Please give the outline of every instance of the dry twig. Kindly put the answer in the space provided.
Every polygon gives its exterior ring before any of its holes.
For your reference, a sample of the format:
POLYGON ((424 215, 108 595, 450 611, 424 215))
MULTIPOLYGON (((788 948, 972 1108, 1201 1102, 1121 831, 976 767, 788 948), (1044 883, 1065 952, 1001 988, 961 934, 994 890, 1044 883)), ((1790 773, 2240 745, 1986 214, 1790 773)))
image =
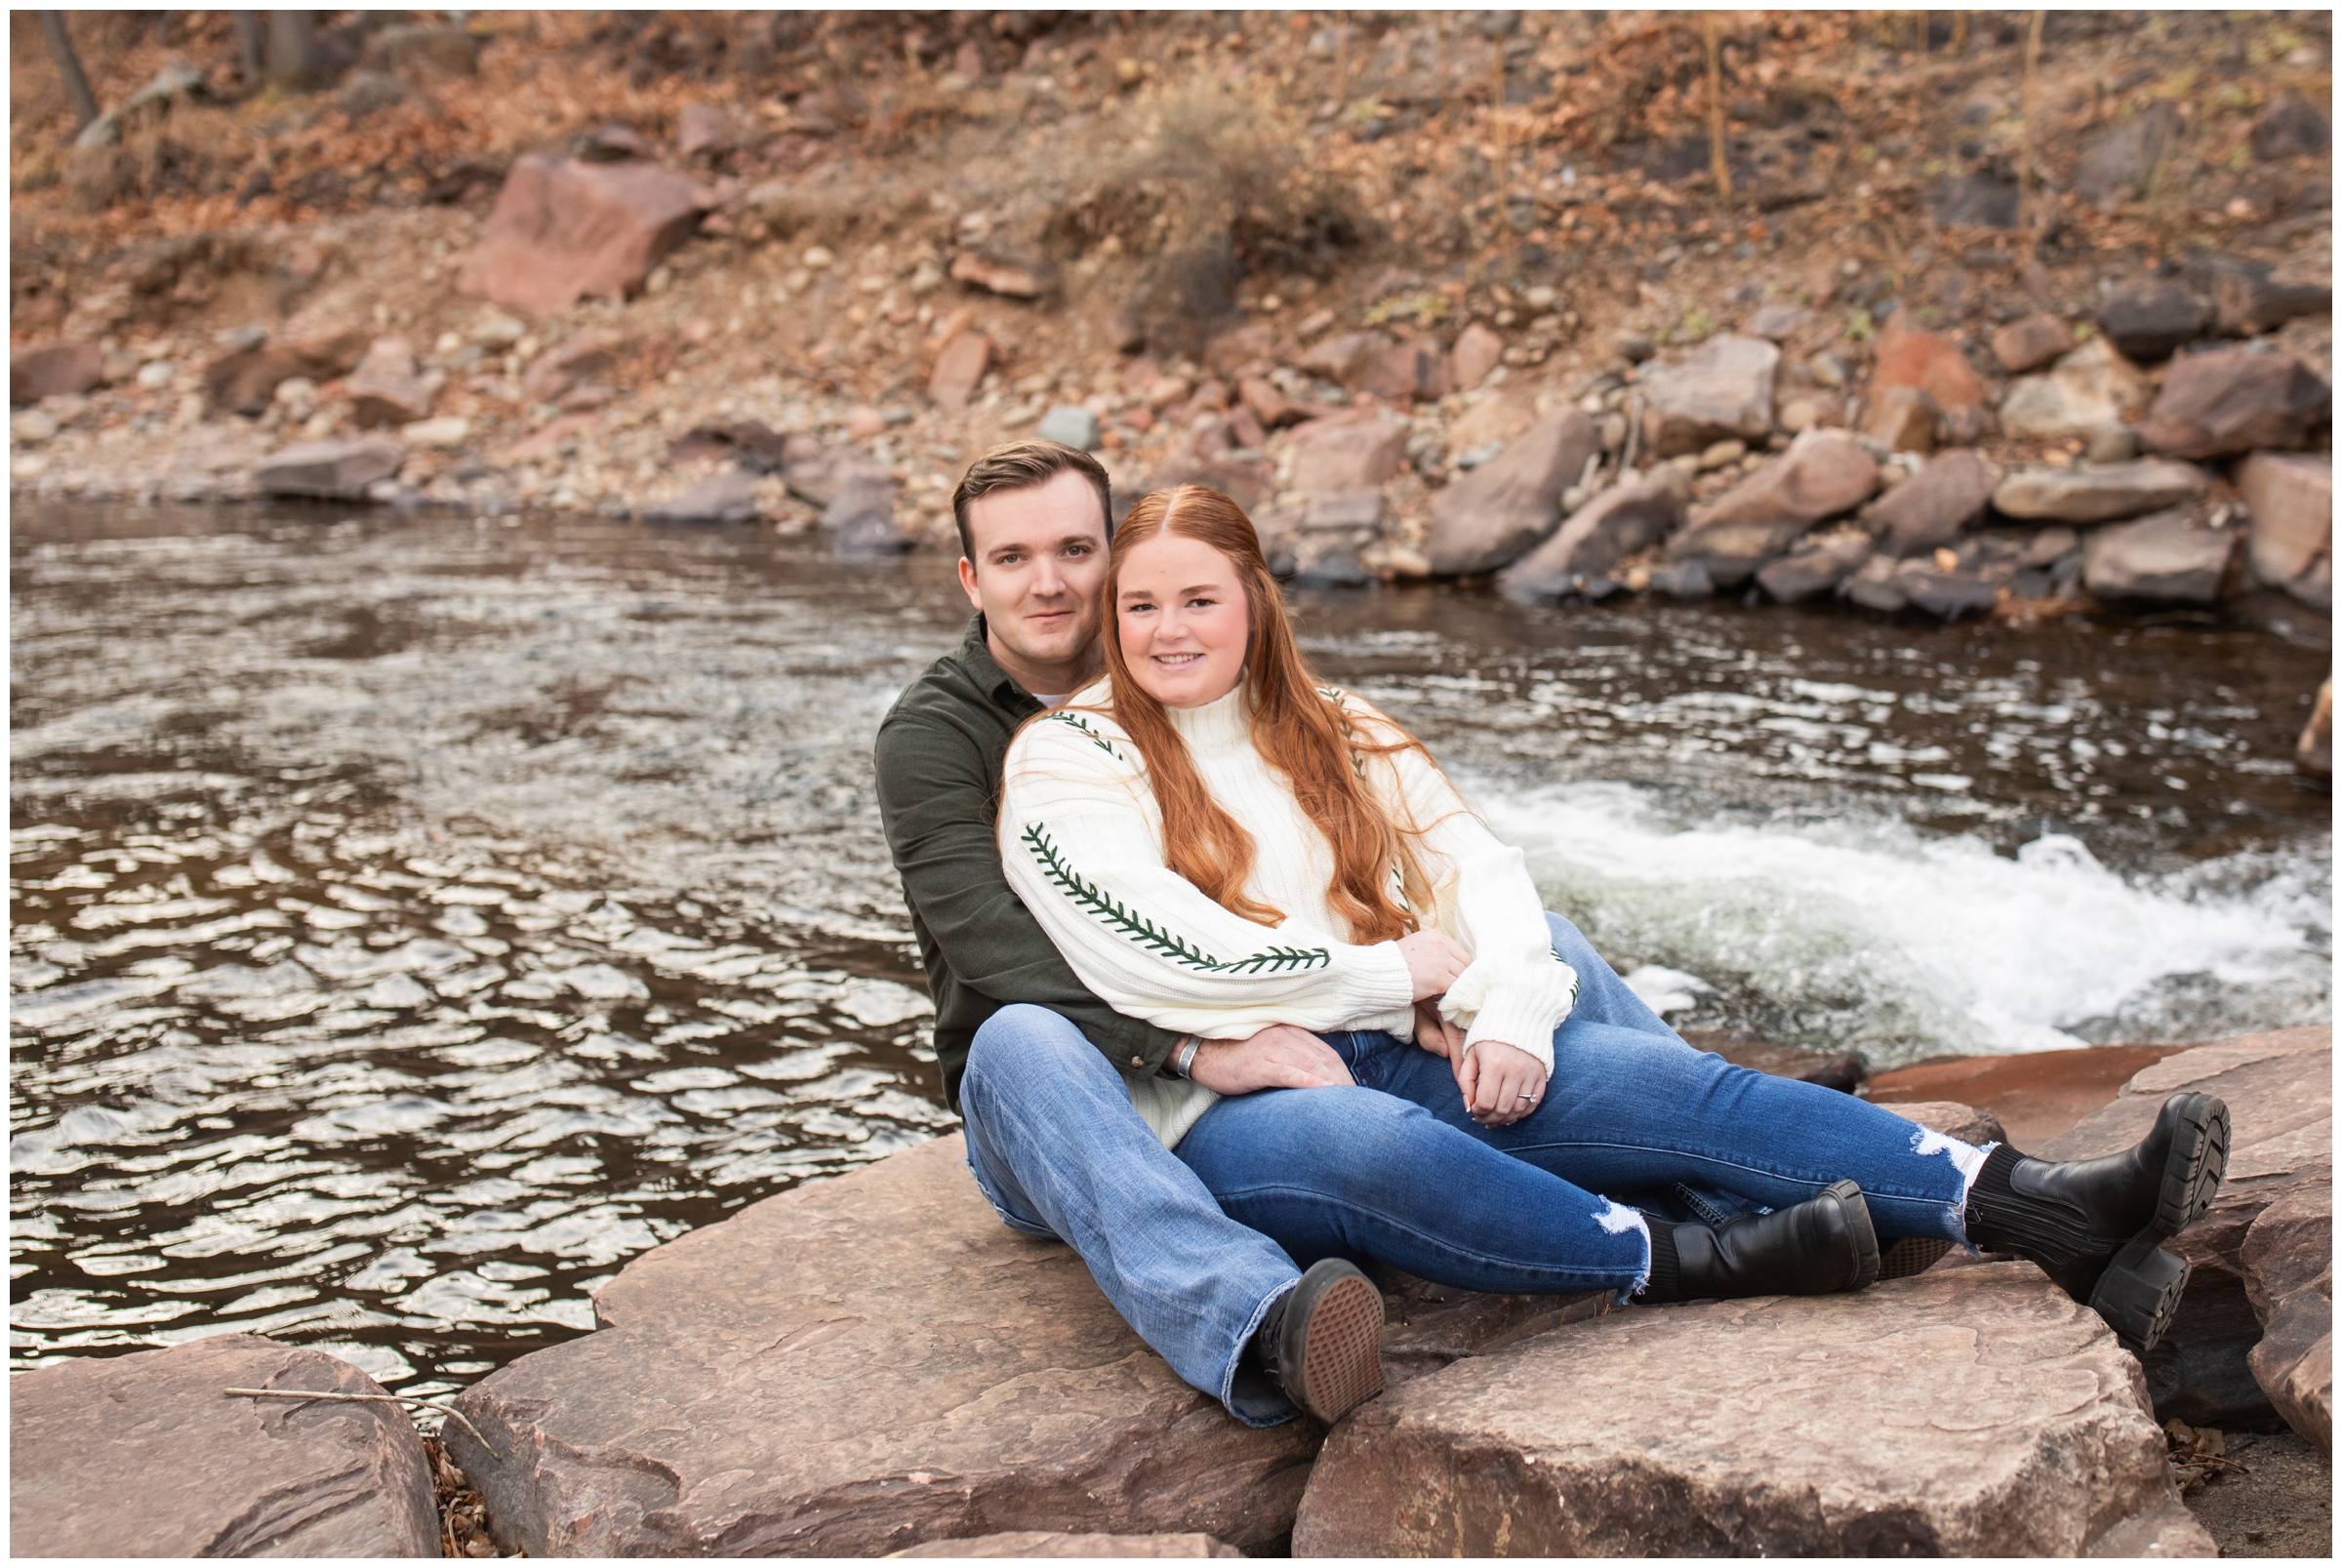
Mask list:
POLYGON ((437 1410, 460 1423, 492 1457, 501 1461, 502 1457, 464 1415, 448 1402, 416 1396, 371 1395, 325 1391, 250 1388, 231 1388, 223 1390, 225 1394, 263 1397, 303 1398, 354 1402, 390 1402, 405 1405, 422 1405, 437 1410))
POLYGON ((1729 209, 1733 194, 1725 137, 1720 65, 1719 22, 1716 13, 1710 11, 1705 17, 1709 99, 1708 113, 1713 172, 1721 203, 1729 209))

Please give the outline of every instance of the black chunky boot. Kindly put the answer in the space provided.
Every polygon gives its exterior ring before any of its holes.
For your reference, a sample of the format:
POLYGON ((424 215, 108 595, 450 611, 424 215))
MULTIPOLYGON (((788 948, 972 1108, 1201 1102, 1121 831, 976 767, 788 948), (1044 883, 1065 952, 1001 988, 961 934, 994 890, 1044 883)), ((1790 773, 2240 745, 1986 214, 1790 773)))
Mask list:
POLYGON ((1856 1182, 1840 1180, 1807 1202, 1770 1213, 1738 1215, 1715 1226, 1648 1220, 1653 1251, 1649 1280, 1635 1300, 1650 1304, 1708 1299, 1733 1299, 1765 1295, 1813 1295, 1864 1288, 1878 1280, 1880 1264, 1879 1248, 1864 1197, 1856 1182))
POLYGON ((1270 1307, 1244 1351, 1301 1411, 1328 1426, 1385 1387, 1379 1350, 1385 1310, 1380 1293, 1357 1267, 1343 1260, 1327 1259, 1311 1266, 1294 1288, 1270 1307))
POLYGON ((2157 1244, 2199 1218, 2216 1194, 2225 1170, 2231 1128, 2227 1106, 2216 1097, 2192 1092, 2167 1099, 2152 1131, 2137 1146, 2120 1154, 2064 1163, 2034 1159, 2003 1144, 1992 1151, 1968 1194, 1964 1216, 1969 1241, 1980 1250, 2012 1254, 2036 1263, 2071 1297, 2096 1310, 2138 1354, 2152 1348, 2168 1326, 2188 1280, 2189 1265, 2157 1244))

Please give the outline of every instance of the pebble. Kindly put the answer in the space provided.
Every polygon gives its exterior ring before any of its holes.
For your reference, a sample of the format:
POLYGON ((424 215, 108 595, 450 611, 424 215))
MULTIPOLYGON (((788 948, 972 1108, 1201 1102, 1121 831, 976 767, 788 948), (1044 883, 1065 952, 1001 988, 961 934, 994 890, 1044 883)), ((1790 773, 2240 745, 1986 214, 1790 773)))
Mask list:
POLYGON ((509 349, 526 336, 528 330, 525 324, 516 318, 506 314, 495 313, 482 318, 472 330, 472 341, 484 348, 499 351, 509 349))
POLYGON ((1748 453, 1747 443, 1738 439, 1724 439, 1712 444, 1699 455, 1698 465, 1701 470, 1712 470, 1740 462, 1748 453))
POLYGON ((46 411, 34 407, 14 415, 11 419, 11 435, 20 445, 38 445, 54 437, 58 429, 58 422, 46 411))
POLYGON ((151 390, 158 390, 168 387, 176 377, 176 366, 168 360, 156 360, 141 367, 136 375, 137 385, 151 390))
POLYGON ((817 271, 825 269, 832 265, 835 260, 833 253, 825 247, 817 245, 809 248, 800 257, 801 264, 808 269, 817 271))
POLYGON ((470 434, 470 421, 459 416, 446 416, 410 422, 401 427, 401 437, 409 446, 427 448, 450 448, 462 445, 470 434))

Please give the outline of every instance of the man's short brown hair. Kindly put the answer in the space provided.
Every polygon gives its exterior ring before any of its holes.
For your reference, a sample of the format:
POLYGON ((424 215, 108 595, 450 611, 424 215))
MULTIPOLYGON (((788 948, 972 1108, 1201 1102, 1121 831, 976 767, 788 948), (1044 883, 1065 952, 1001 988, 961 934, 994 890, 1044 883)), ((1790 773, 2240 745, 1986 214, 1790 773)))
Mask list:
POLYGON ((1054 441, 1031 438, 996 446, 972 463, 953 492, 952 507, 963 556, 976 566, 969 520, 970 503, 989 494, 1038 488, 1068 470, 1084 475, 1099 496, 1104 531, 1110 540, 1112 532, 1110 482, 1103 465, 1093 455, 1054 441))

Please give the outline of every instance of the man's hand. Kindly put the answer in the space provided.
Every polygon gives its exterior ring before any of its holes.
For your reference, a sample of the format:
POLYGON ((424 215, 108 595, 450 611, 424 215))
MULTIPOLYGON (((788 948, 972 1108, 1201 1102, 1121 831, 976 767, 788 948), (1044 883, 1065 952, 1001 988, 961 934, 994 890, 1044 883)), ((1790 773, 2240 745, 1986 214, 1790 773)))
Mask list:
POLYGON ((1241 1040, 1201 1042, 1189 1068, 1191 1079, 1224 1096, 1237 1096, 1272 1088, 1307 1088, 1354 1085, 1354 1080, 1339 1055, 1314 1033, 1295 1025, 1274 1025, 1241 1040))
POLYGON ((1436 930, 1423 930, 1399 939, 1396 945, 1408 967, 1415 1002, 1442 996, 1471 962, 1470 955, 1455 942, 1436 930))
POLYGON ((1453 1064, 1459 1061, 1467 1035, 1466 1029, 1441 1018, 1436 999, 1416 1002, 1414 1009, 1414 1039, 1421 1048, 1453 1064))
POLYGON ((1543 1098, 1547 1071, 1529 1054, 1508 1043, 1482 1039, 1463 1059, 1455 1073, 1469 1113, 1484 1127, 1509 1126, 1534 1110, 1543 1098))

